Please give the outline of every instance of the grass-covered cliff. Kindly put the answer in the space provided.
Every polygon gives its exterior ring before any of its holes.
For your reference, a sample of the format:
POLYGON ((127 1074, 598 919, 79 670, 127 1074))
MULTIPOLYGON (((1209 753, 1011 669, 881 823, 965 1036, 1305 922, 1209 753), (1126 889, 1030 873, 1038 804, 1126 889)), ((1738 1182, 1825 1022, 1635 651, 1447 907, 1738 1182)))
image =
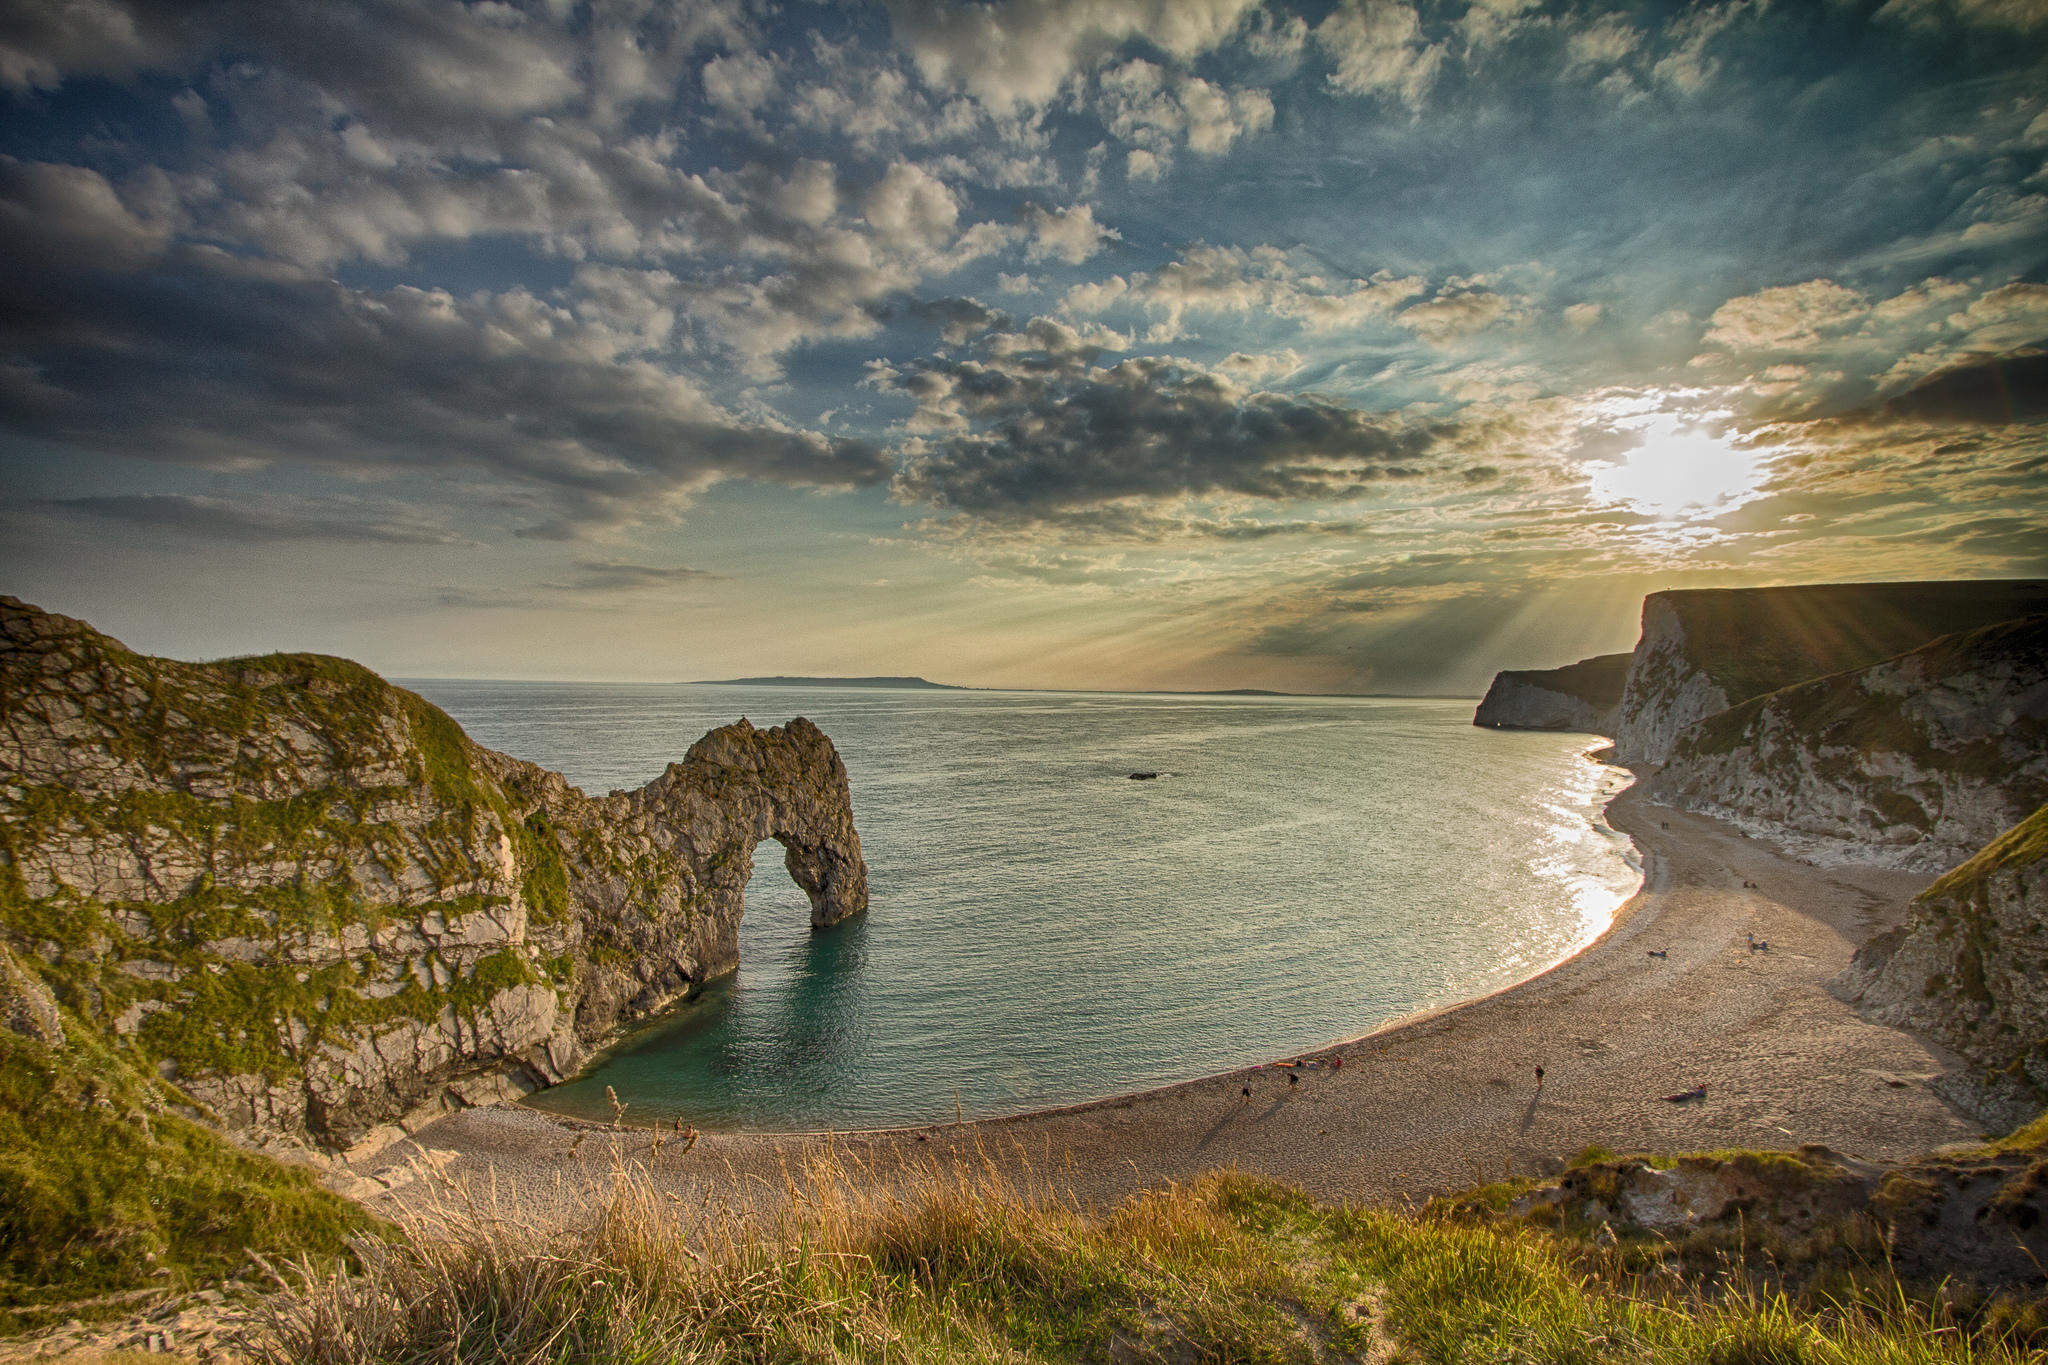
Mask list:
POLYGON ((335 1150, 457 1104, 493 1099, 562 1078, 597 1042, 737 963, 737 928, 756 841, 777 838, 820 926, 866 907, 865 882, 845 771, 829 741, 805 720, 764 732, 742 721, 705 736, 648 787, 591 801, 555 774, 477 746, 440 710, 346 659, 282 654, 198 664, 142 656, 82 623, 0 596, 0 1324, 28 1325, 47 1312, 84 1312, 243 1268, 247 1252, 330 1254, 371 1221, 308 1176, 248 1149, 335 1150))
POLYGON ((1948 635, 1887 661, 1786 687, 1715 714, 1678 733, 1665 766, 1650 780, 1653 799, 1763 825, 1771 832, 1854 857, 1938 870, 1954 866, 2048 799, 2048 614, 1948 635))
POLYGON ((1700 720, 1746 700, 1817 677, 1865 667, 1918 647, 1938 637, 2048 610, 2048 579, 1810 585, 1772 588, 1684 590, 1652 594, 1644 602, 1642 635, 1634 651, 1616 722, 1618 758, 1628 763, 1657 763, 1666 760, 1680 731, 1700 720))
POLYGON ((1578 730, 1607 733, 1622 695, 1631 658, 1629 654, 1595 656, 1563 667, 1540 670, 1509 670, 1498 673, 1475 713, 1474 725, 1505 728, 1578 730))
POLYGON ((320 1187, 311 1172, 246 1150, 197 1119, 184 1097, 89 1023, 60 1008, 38 980, 0 946, 0 1334, 46 1328, 73 1317, 94 1318, 250 1272, 250 1252, 273 1258, 339 1256, 348 1237, 377 1237, 381 1228, 362 1209, 320 1187))
POLYGON ((197 665, 139 655, 83 623, 0 597, 0 943, 110 1048, 178 1088, 211 1122, 249 1134, 341 1148, 420 1108, 499 1097, 563 1078, 599 1040, 737 964, 737 927, 755 842, 777 838, 821 925, 865 907, 865 882, 845 771, 829 741, 806 721, 763 732, 743 722, 708 735, 648 787, 592 801, 550 772, 477 746, 440 710, 345 659, 283 654, 197 665))

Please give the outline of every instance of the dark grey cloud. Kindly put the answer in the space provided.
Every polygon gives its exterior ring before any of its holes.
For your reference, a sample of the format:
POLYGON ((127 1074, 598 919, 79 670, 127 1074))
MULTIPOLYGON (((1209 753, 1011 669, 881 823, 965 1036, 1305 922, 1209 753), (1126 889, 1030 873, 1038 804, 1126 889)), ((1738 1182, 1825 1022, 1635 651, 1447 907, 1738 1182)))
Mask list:
POLYGON ((1901 420, 1970 425, 2041 421, 2048 418, 2048 351, 2037 346, 1961 364, 1926 377, 1907 391, 1883 403, 1874 414, 1881 420, 1901 420))
POLYGON ((59 511, 80 513, 132 526, 171 531, 203 540, 227 543, 267 543, 316 540, 371 544, 422 545, 470 543, 449 527, 432 523, 402 508, 336 499, 235 500, 178 494, 90 496, 50 500, 42 505, 59 511))
POLYGON ((564 582, 546 584, 550 588, 566 592, 591 593, 640 588, 668 586, 683 583, 724 581, 723 576, 698 568, 682 566, 657 566, 583 559, 575 564, 577 576, 564 582))
POLYGON ((944 341, 952 345, 959 345, 972 338, 1011 327, 1014 321, 1009 314, 989 307, 970 297, 951 297, 916 301, 904 308, 905 315, 937 327, 944 341))
POLYGON ((1434 433, 1319 396, 1247 390, 1227 376, 1172 357, 1137 357, 1098 366, 1102 343, 1086 333, 1040 319, 1026 332, 988 337, 980 357, 960 360, 930 359, 887 375, 885 381, 920 401, 919 425, 949 433, 909 451, 894 487, 905 498, 978 514, 1040 516, 1125 498, 1236 493, 1272 498, 1339 498, 1352 496, 1387 479, 1416 477, 1429 467, 1434 433))
POLYGON ((204 247, 168 246, 88 172, 0 161, 0 428, 89 449, 218 467, 251 462, 357 476, 476 470, 538 506, 525 533, 555 538, 671 510, 678 500, 719 479, 738 477, 799 486, 848 488, 885 480, 891 466, 873 445, 791 429, 724 409, 689 378, 655 364, 615 329, 520 289, 464 296, 407 287, 368 291, 262 266, 204 247), (97 252, 64 252, 52 238, 59 230, 108 246, 97 252))
POLYGON ((431 0, 19 0, 0 10, 0 86, 49 90, 78 75, 128 76, 144 70, 188 72, 223 53, 271 67, 318 86, 343 105, 379 109, 386 118, 419 126, 504 118, 575 105, 612 115, 637 100, 666 98, 696 52, 707 43, 744 41, 752 32, 738 0, 605 0, 579 18, 569 7, 525 3, 449 4, 431 0))

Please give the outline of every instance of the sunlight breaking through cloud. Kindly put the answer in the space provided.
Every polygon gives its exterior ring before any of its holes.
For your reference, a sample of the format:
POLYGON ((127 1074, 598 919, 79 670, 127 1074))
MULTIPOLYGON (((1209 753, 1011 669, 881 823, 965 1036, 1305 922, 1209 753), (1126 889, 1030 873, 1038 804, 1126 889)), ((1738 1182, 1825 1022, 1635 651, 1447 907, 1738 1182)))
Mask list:
POLYGON ((1665 518, 1691 520, 1722 513, 1755 497, 1766 473, 1763 452, 1738 445, 1730 431, 1717 434, 1703 426, 1699 418, 1677 413, 1660 412, 1638 420, 1639 441, 1623 459, 1592 465, 1592 491, 1597 500, 1624 503, 1636 511, 1665 518))

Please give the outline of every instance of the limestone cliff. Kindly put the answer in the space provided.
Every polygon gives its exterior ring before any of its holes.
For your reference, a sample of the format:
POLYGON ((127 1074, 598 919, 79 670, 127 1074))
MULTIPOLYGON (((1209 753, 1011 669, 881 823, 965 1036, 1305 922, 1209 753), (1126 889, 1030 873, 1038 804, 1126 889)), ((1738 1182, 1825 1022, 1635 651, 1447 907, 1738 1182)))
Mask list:
POLYGON ((1642 635, 1633 653, 1615 725, 1617 761, 1634 764, 1662 763, 1683 729, 1732 705, 1812 678, 1866 666, 1916 648, 1940 636, 2048 610, 2048 579, 1825 585, 1752 589, 1685 590, 1653 594, 1644 600, 1642 635))
MULTIPOLYGON (((521 1092, 565 1077, 601 1040, 737 964, 737 931, 755 843, 777 838, 821 928, 866 908, 866 881, 844 767, 830 741, 807 720, 764 731, 742 722, 709 733, 645 788, 591 800, 556 774, 477 746, 440 710, 353 663, 316 655, 276 655, 196 665, 140 656, 82 623, 0 597, 0 938, 60 1001, 231 1129, 343 1148, 383 1123, 440 1106, 521 1092)), ((33 998, 10 987, 9 1014, 33 998)))
POLYGON ((1880 664, 1803 683, 1738 705, 1681 732, 1664 767, 1649 782, 1653 800, 1728 818, 1825 855, 1937 871, 1955 866, 2048 797, 2048 614, 1949 636, 1880 664))
POLYGON ((1932 1037, 1964 1058, 1969 1067, 1938 1082, 1947 1097, 1996 1130, 2017 1125, 2048 1108, 2048 861, 2048 806, 2043 806, 1921 894, 1912 920, 1867 942, 1834 986, 1876 1020, 1932 1037))
POLYGON ((1627 653, 1592 657, 1555 669, 1505 671, 1498 673, 1474 715, 1474 725, 1498 728, 1581 731, 1611 734, 1631 658, 1627 653))

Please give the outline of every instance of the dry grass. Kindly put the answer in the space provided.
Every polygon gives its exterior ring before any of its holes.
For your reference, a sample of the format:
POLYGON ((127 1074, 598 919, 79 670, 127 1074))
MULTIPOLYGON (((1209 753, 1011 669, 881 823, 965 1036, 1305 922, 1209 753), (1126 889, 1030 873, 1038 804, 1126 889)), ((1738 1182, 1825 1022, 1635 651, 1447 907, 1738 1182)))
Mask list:
POLYGON ((827 1155, 750 1202, 682 1203, 629 1166, 618 1170, 592 1221, 577 1229, 540 1229, 453 1188, 397 1242, 363 1244, 359 1269, 316 1273, 302 1266, 276 1304, 269 1360, 337 1365, 377 1362, 1036 1360, 1113 1353, 1139 1359, 1313 1360, 1287 1278, 1224 1208, 1236 1178, 1225 1174, 1155 1192, 1098 1216, 1048 1187, 1009 1180, 990 1161, 928 1164, 880 1178, 827 1155))
POLYGON ((1961 1332, 1943 1311, 1893 1291, 1812 1305, 1748 1287, 1737 1272, 1710 1289, 1593 1257, 1536 1229, 1468 1226, 1448 1216, 1320 1207, 1296 1191, 1226 1171, 1147 1193, 1106 1212, 1083 1208, 1052 1184, 1007 1178, 987 1159, 872 1173, 827 1156, 744 1202, 684 1202, 623 1165, 582 1228, 539 1229, 455 1187, 398 1242, 364 1244, 356 1270, 299 1270, 275 1302, 265 1359, 280 1365, 626 1362, 1463 1361, 1752 1365, 2015 1365, 2044 1357, 1961 1332))

